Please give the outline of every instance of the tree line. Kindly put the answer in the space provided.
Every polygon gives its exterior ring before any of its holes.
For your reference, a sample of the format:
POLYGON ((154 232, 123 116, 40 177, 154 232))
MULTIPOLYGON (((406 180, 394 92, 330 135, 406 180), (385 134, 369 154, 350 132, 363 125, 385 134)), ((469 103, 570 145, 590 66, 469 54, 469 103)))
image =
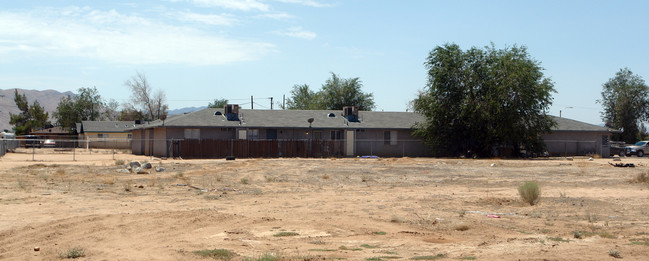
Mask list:
POLYGON ((15 125, 14 130, 17 135, 25 135, 37 130, 55 125, 74 133, 76 124, 85 121, 132 121, 136 120, 151 121, 166 118, 168 107, 165 92, 161 90, 154 90, 150 85, 144 74, 138 73, 123 83, 131 92, 131 97, 129 101, 121 104, 113 99, 107 101, 102 98, 96 87, 85 87, 79 88, 76 95, 64 97, 60 100, 53 114, 54 124, 50 122, 49 115, 36 100, 29 106, 25 94, 19 94, 16 89, 14 101, 21 112, 17 114, 10 114, 10 124, 15 125))

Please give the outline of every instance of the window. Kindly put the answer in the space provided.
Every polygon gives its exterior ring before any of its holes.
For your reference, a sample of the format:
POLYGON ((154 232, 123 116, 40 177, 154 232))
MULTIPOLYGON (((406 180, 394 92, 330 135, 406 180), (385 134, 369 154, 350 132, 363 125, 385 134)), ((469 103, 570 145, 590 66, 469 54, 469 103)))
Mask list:
POLYGON ((397 145, 397 131, 385 131, 384 134, 384 144, 397 145))
POLYGON ((252 140, 256 140, 259 139, 259 130, 257 129, 250 129, 248 132, 248 139, 252 140))
POLYGON ((132 134, 128 134, 127 137, 128 139, 132 139, 132 134))
POLYGON ((98 133, 97 136, 97 138, 108 138, 109 135, 107 134, 98 133))
POLYGON ((184 138, 187 139, 200 139, 200 129, 184 129, 184 138))
POLYGON ((330 139, 333 140, 340 140, 341 138, 341 131, 337 131, 337 130, 335 131, 331 131, 330 135, 330 139))

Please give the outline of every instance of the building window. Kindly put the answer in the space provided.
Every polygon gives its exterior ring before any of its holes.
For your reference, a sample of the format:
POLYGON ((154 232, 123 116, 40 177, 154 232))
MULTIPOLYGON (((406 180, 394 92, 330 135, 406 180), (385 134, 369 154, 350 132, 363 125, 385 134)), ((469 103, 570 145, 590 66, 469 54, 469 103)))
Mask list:
POLYGON ((335 131, 331 131, 330 135, 330 139, 333 140, 340 140, 341 138, 341 131, 337 130, 333 130, 335 131))
POLYGON ((108 138, 108 136, 110 135, 106 134, 99 133, 98 135, 97 133, 97 138, 108 138))
POLYGON ((128 134, 127 137, 128 139, 132 139, 132 134, 128 134))
POLYGON ((252 140, 256 140, 259 139, 259 130, 257 129, 250 129, 248 132, 248 139, 252 140))
POLYGON ((184 138, 187 139, 200 139, 200 129, 184 129, 184 138))
POLYGON ((397 131, 384 131, 384 144, 395 145, 397 145, 397 131))

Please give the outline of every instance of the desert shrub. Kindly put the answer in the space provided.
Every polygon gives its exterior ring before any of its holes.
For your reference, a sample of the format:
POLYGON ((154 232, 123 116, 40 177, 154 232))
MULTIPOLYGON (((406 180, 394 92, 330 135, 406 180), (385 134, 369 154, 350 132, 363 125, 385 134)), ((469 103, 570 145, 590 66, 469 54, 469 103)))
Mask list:
POLYGON ((617 250, 611 249, 613 250, 609 250, 608 254, 610 255, 608 256, 611 256, 615 258, 622 258, 621 253, 617 250))
POLYGON ((446 254, 438 254, 434 256, 430 255, 426 256, 416 256, 411 258, 411 260, 434 260, 447 257, 446 256, 446 254))
POLYGON ((243 185, 249 184, 249 179, 247 178, 243 178, 240 180, 241 184, 245 184, 243 185))
POLYGON ((541 192, 539 187, 537 183, 535 182, 525 182, 525 184, 521 185, 518 189, 519 194, 523 200, 525 202, 531 204, 529 205, 534 205, 538 202, 541 192))
POLYGON ((214 259, 223 260, 231 260, 236 254, 233 252, 229 250, 223 249, 210 249, 212 250, 207 249, 209 250, 204 250, 194 251, 193 253, 200 256, 205 257, 209 257, 214 259))
POLYGON ((299 234, 300 233, 292 232, 280 232, 273 235, 275 237, 279 237, 294 236, 298 236, 299 234))
POLYGON ((59 257, 62 258, 67 258, 72 259, 82 257, 86 256, 85 255, 85 249, 80 247, 75 247, 65 250, 67 251, 59 252, 59 257))
POLYGON ((116 166, 125 165, 125 161, 120 159, 116 160, 115 159, 115 164, 116 166))

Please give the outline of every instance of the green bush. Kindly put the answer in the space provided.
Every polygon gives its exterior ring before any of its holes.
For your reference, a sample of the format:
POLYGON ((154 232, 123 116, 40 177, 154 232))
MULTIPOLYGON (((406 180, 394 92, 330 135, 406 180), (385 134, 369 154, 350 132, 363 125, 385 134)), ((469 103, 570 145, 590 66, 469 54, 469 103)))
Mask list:
POLYGON ((67 251, 59 252, 59 257, 62 258, 74 259, 76 258, 85 257, 85 249, 80 247, 75 247, 65 250, 67 251))
POLYGON ((213 249, 211 250, 207 249, 209 250, 204 250, 194 251, 193 253, 203 257, 210 257, 214 259, 225 260, 230 260, 237 255, 233 252, 229 250, 223 249, 213 249))
POLYGON ((539 187, 537 183, 535 182, 526 182, 526 183, 518 188, 519 195, 520 195, 524 202, 531 204, 529 205, 534 205, 538 202, 541 192, 539 187))

